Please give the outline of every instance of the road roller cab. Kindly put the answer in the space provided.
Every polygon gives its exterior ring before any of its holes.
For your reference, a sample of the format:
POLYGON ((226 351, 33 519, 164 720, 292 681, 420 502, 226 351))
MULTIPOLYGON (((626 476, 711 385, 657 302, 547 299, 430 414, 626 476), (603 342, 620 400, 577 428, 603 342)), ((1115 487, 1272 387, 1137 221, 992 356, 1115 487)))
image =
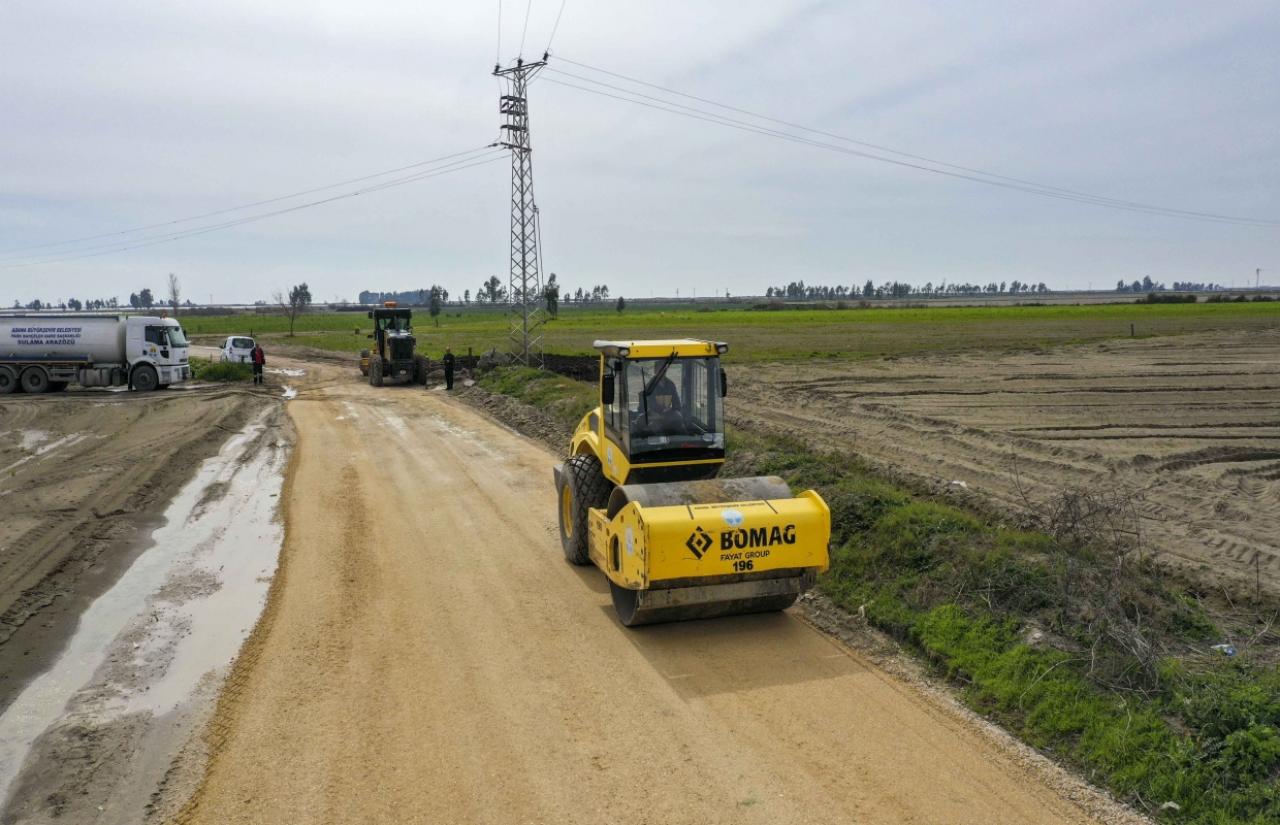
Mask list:
POLYGON ((618 618, 627 625, 783 609, 791 604, 827 568, 831 518, 824 500, 812 490, 793 496, 786 482, 776 477, 718 479, 725 457, 723 402, 729 387, 719 359, 729 348, 722 342, 679 340, 594 342, 600 353, 600 405, 583 418, 572 437, 569 458, 555 469, 561 540, 567 560, 576 564, 594 563, 608 577, 618 618))

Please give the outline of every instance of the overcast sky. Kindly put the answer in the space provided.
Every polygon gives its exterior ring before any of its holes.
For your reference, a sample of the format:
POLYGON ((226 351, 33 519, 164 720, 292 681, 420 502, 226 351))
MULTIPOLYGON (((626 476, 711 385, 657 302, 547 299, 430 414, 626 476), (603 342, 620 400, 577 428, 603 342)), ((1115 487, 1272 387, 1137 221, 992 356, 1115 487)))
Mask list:
MULTIPOLYGON (((510 164, 497 162, 192 238, 105 255, 13 268, 15 261, 69 258, 105 242, 14 250, 199 215, 480 147, 497 137, 498 2, 64 0, 8 0, 0 6, 0 251, 0 301, 120 295, 177 274, 192 301, 252 301, 303 280, 318 300, 353 299, 360 289, 408 290, 439 282, 456 295, 507 269, 510 164)), ((550 61, 560 70, 626 85, 556 59, 556 55, 741 108, 930 158, 1098 195, 1202 212, 1280 221, 1280 7, 1272 0, 1253 2, 847 2, 566 0, 550 61)), ((1034 196, 729 129, 546 82, 586 83, 546 72, 530 90, 536 191, 542 215, 545 266, 568 288, 606 282, 615 295, 754 293, 794 279, 824 283, 1024 280, 1059 288, 1113 285, 1121 277, 1249 283, 1256 267, 1280 284, 1280 229, 1177 219, 1034 196)), ((561 0, 531 0, 524 55, 536 58, 546 46, 561 0)), ((500 59, 515 59, 525 18, 525 2, 505 0, 500 59)), ((353 187, 106 241, 114 242, 215 223, 357 188, 353 187)))

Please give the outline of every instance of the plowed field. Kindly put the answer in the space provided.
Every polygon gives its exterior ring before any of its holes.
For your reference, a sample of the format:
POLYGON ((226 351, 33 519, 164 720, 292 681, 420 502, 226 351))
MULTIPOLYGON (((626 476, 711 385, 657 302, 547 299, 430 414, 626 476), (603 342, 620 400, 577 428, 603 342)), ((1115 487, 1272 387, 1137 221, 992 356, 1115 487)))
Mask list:
POLYGON ((812 443, 849 448, 868 461, 942 489, 966 490, 1013 514, 1036 509, 1068 490, 1106 491, 1131 498, 1145 547, 1194 572, 1210 587, 1227 587, 1231 595, 1280 590, 1280 331, 1264 330, 1120 341, 1019 353, 965 353, 858 362, 762 365, 737 372, 735 394, 752 400, 734 405, 739 421, 799 435, 812 443))

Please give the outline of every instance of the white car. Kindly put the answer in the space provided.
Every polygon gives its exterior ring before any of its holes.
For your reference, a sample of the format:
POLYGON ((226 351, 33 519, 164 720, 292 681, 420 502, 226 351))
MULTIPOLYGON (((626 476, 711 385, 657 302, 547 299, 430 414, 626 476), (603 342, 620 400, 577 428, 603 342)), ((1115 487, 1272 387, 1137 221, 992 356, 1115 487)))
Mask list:
POLYGON ((226 338, 221 347, 220 358, 221 362, 229 362, 250 363, 252 351, 256 345, 254 339, 246 336, 231 336, 226 338))

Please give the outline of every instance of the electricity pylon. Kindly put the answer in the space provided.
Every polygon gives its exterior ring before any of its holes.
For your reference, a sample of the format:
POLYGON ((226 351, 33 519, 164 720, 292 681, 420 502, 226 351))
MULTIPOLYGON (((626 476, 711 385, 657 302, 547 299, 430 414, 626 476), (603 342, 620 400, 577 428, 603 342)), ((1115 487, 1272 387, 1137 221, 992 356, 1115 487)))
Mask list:
POLYGON ((507 69, 495 64, 493 75, 506 82, 505 93, 500 96, 500 112, 505 118, 497 145, 510 149, 512 162, 511 183, 511 227, 508 295, 510 324, 509 328, 512 356, 522 364, 540 369, 543 365, 542 325, 548 320, 542 305, 544 296, 541 272, 539 218, 533 192, 531 148, 529 130, 527 88, 528 82, 547 62, 543 60, 527 63, 520 59, 507 69))

